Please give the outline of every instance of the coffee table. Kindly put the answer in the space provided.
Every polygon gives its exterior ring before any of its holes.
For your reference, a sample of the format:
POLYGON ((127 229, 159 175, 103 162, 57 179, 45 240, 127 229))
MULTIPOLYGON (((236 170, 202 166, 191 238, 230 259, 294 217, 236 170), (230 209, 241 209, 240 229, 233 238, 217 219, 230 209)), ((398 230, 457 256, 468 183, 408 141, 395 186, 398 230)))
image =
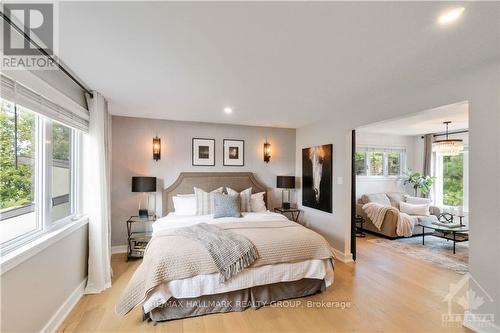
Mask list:
POLYGON ((438 225, 432 223, 428 221, 422 221, 417 224, 423 228, 422 239, 422 244, 425 245, 425 228, 433 230, 432 236, 433 236, 453 241, 453 253, 456 254, 456 243, 468 241, 468 236, 469 226, 464 224, 457 227, 450 227, 438 225))

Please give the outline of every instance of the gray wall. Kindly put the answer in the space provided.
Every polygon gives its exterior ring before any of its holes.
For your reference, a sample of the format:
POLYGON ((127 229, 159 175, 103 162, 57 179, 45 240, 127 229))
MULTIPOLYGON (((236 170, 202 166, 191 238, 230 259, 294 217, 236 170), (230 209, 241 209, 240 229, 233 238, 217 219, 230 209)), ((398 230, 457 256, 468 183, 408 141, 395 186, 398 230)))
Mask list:
POLYGON ((1 327, 0 332, 40 332, 60 307, 77 288, 87 276, 88 226, 86 224, 22 263, 1 275, 1 327))
MULTIPOLYGON (((158 178, 158 191, 156 195, 157 213, 161 214, 161 195, 160 190, 166 188, 175 181, 181 171, 196 171, 200 172, 221 171, 234 172, 243 171, 254 172, 260 181, 270 188, 276 188, 276 175, 295 175, 295 129, 285 129, 175 121, 112 116, 112 190, 111 195, 112 217, 112 246, 126 245, 126 231, 125 222, 130 215, 136 215, 138 206, 139 194, 131 192, 131 176, 154 176, 158 178), (193 137, 212 138, 216 140, 215 155, 216 163, 215 167, 200 167, 192 166, 191 155, 191 143, 193 137), (222 166, 222 146, 224 138, 245 140, 245 167, 230 167, 222 166), (161 138, 161 160, 156 162, 152 158, 152 139, 156 134, 161 138), (263 161, 263 146, 266 136, 271 144, 272 152, 271 162, 267 163, 263 161)), ((269 196, 269 208, 279 205, 281 198, 278 191, 272 190, 269 196)))
POLYGON ((356 127, 465 100, 469 101, 470 129, 470 219, 471 223, 470 250, 470 273, 495 301, 488 302, 475 311, 479 313, 493 313, 498 326, 500 322, 500 223, 500 209, 498 204, 500 200, 500 94, 500 65, 497 59, 491 63, 461 71, 463 75, 440 83, 432 82, 420 87, 409 87, 406 91, 388 92, 384 99, 379 96, 367 96, 365 100, 353 101, 353 105, 338 105, 337 109, 342 110, 342 117, 333 118, 304 127, 297 130, 296 175, 301 176, 301 149, 313 145, 334 143, 334 176, 343 177, 344 183, 339 185, 334 177, 334 213, 328 214, 303 206, 305 221, 314 229, 324 234, 335 248, 346 254, 350 254, 350 131, 356 127))

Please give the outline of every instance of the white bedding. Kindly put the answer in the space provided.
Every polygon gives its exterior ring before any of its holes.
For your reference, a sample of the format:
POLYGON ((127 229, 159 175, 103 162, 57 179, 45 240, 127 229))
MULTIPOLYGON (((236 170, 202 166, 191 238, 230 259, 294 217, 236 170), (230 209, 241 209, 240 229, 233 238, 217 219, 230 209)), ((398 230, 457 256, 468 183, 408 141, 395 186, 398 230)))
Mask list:
MULTIPOLYGON (((288 281, 295 281, 305 278, 325 279, 326 287, 330 286, 333 282, 333 267, 330 260, 308 260, 300 262, 268 265, 252 268, 247 268, 223 284, 219 283, 219 273, 199 275, 190 278, 170 281, 162 284, 151 291, 142 305, 145 313, 167 302, 170 297, 181 298, 189 298, 198 297, 203 295, 216 294, 248 288, 255 286, 288 281)), ((183 227, 200 223, 218 224, 223 222, 244 221, 271 221, 287 218, 283 215, 267 211, 256 213, 243 213, 243 218, 224 218, 214 219, 212 215, 194 216, 181 216, 171 213, 165 217, 158 220, 153 224, 153 235, 162 230, 183 227)))

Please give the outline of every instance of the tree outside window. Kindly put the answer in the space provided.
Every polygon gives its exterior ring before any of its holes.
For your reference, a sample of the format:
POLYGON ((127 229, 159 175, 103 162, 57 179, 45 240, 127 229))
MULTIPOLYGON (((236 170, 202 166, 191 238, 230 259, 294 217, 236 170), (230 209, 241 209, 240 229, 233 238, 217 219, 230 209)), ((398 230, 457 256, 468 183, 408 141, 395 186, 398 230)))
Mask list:
POLYGON ((459 206, 463 205, 464 192, 463 183, 463 167, 464 163, 463 154, 453 156, 443 156, 443 204, 451 206, 459 206))

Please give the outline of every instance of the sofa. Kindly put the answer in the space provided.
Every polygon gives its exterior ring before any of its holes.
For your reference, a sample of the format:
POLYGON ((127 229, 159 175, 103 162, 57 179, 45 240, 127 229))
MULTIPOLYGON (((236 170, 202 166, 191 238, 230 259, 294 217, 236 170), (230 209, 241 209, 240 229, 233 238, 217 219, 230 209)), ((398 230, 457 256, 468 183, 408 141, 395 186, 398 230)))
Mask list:
MULTIPOLYGON (((391 205, 399 210, 401 201, 405 202, 409 196, 400 192, 388 192, 386 193, 363 194, 358 200, 356 206, 356 213, 363 218, 365 222, 363 226, 363 230, 392 239, 401 238, 396 232, 396 225, 398 217, 393 211, 388 211, 381 226, 380 230, 376 227, 368 217, 362 208, 364 204, 371 202, 379 203, 386 206, 391 205)), ((426 216, 413 216, 417 222, 424 220, 437 221, 438 217, 442 212, 440 208, 430 205, 429 208, 430 215, 426 216)), ((413 231, 412 236, 422 235, 423 231, 423 228, 415 224, 413 231)))

